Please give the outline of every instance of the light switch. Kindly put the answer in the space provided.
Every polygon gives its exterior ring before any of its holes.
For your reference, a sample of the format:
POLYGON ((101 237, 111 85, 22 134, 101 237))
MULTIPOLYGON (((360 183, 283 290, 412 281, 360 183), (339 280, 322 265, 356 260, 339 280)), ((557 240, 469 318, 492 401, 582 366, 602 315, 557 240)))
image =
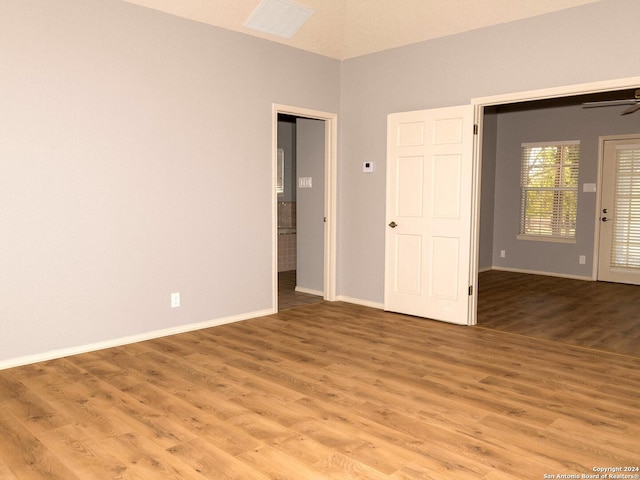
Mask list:
POLYGON ((363 161, 363 172, 366 173, 370 173, 374 171, 374 163, 369 161, 365 161, 364 163, 363 161))
POLYGON ((586 192, 593 193, 597 191, 597 188, 595 183, 584 183, 583 186, 583 192, 586 192))
POLYGON ((299 181, 298 186, 300 188, 312 188, 312 177, 299 177, 299 181))

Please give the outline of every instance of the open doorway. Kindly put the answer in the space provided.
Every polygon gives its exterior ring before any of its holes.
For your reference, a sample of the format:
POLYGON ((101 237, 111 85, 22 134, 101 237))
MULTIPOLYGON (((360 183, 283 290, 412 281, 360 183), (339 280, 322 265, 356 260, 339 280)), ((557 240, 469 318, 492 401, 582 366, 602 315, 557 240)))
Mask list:
POLYGON ((479 270, 501 269, 589 280, 597 279, 597 238, 601 226, 597 210, 601 188, 600 153, 600 140, 603 136, 632 134, 640 132, 640 112, 630 115, 620 115, 625 107, 584 108, 583 104, 597 98, 623 98, 633 94, 633 89, 605 93, 588 94, 488 106, 484 109, 482 139, 482 192, 480 218, 479 270), (545 169, 546 161, 560 162, 559 147, 568 148, 573 143, 576 153, 572 183, 560 187, 560 183, 570 169, 568 165, 551 164, 545 169), (523 152, 542 149, 546 144, 559 153, 554 159, 530 159, 531 167, 525 172, 523 152), (562 216, 562 232, 556 232, 552 222, 562 216), (564 203, 558 203, 557 198, 565 198, 564 203), (529 196, 525 198, 521 193, 526 190, 529 196), (522 185, 525 180, 532 185, 522 185))
POLYGON ((335 114, 281 105, 273 105, 273 183, 274 187, 273 218, 273 230, 274 234, 273 263, 274 281, 273 298, 274 310, 325 300, 335 300, 335 203, 336 181, 335 175, 337 118, 335 114))
POLYGON ((602 295, 595 291, 598 268, 598 242, 601 223, 599 207, 602 175, 599 159, 602 136, 640 133, 640 113, 620 116, 625 107, 582 108, 584 102, 632 98, 640 78, 474 100, 478 104, 482 136, 482 156, 481 196, 479 214, 477 325, 568 343, 619 351, 625 350, 620 330, 629 338, 640 337, 640 317, 629 323, 628 307, 637 295, 636 287, 607 285, 607 293, 602 295), (580 169, 577 190, 578 209, 574 242, 534 241, 519 237, 522 212, 521 193, 521 154, 523 144, 550 141, 580 141, 580 169), (617 317, 621 321, 619 333, 614 332, 617 317), (590 305, 588 301, 600 299, 598 305, 590 305))
POLYGON ((305 118, 291 115, 278 114, 278 157, 276 189, 278 197, 277 221, 278 227, 278 310, 322 302, 324 295, 324 204, 325 120, 305 118))

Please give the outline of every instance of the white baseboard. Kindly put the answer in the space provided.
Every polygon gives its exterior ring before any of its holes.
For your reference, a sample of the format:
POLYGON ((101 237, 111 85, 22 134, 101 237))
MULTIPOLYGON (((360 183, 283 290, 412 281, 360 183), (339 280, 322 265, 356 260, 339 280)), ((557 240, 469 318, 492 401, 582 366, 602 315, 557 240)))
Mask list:
POLYGON ((341 301, 354 304, 365 306, 382 310, 385 308, 383 303, 374 302, 360 299, 352 297, 339 295, 336 299, 337 301, 341 301))
POLYGON ((267 310, 258 311, 232 316, 225 317, 208 321, 164 329, 144 333, 86 345, 49 351, 39 354, 31 355, 0 361, 0 370, 16 367, 39 362, 110 348, 188 332, 202 329, 214 327, 269 315, 276 313, 273 309, 265 309, 267 310))
POLYGON ((502 271, 518 273, 540 275, 572 279, 591 281, 596 280, 590 276, 582 276, 542 271, 502 267, 493 266, 490 270, 495 270, 502 271))
POLYGON ((324 292, 319 290, 310 289, 303 287, 296 286, 295 289, 296 292, 304 293, 319 296, 324 297, 324 292))

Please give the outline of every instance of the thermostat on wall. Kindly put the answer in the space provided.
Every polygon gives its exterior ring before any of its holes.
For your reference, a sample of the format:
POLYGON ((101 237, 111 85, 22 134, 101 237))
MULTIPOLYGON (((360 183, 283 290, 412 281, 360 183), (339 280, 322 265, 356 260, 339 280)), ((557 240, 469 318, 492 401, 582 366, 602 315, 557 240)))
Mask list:
POLYGON ((363 162, 363 172, 368 173, 370 173, 374 171, 374 166, 373 162, 368 161, 364 161, 366 162, 363 162))

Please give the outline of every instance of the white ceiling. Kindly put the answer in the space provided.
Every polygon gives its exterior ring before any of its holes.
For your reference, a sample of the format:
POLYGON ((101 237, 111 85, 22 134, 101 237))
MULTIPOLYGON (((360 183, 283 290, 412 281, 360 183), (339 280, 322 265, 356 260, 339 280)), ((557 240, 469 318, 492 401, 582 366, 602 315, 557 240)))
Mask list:
POLYGON ((185 18, 266 39, 341 60, 475 29, 508 22, 595 2, 601 0, 297 0, 296 3, 312 8, 316 12, 290 40, 252 30, 242 25, 259 4, 261 0, 124 0, 129 2, 185 18))

